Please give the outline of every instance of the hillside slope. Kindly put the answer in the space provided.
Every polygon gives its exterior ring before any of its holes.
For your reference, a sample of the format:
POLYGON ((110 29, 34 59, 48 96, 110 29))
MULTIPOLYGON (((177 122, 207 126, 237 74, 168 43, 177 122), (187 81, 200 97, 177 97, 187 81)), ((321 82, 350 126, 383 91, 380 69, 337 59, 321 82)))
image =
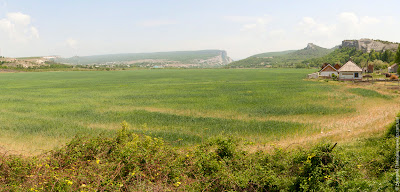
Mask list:
POLYGON ((127 64, 139 66, 171 66, 171 67, 184 65, 193 66, 205 67, 225 65, 233 61, 227 55, 226 51, 222 50, 202 50, 198 51, 185 51, 165 52, 143 53, 136 53, 114 54, 103 55, 85 56, 77 56, 69 58, 61 58, 57 60, 58 62, 72 64, 88 65, 91 64, 103 65, 112 64, 127 64))
POLYGON ((228 65, 229 67, 234 68, 254 68, 271 67, 275 66, 278 67, 282 67, 293 66, 302 63, 305 59, 316 58, 321 57, 330 53, 335 49, 329 49, 323 48, 311 43, 309 43, 306 48, 297 51, 291 50, 279 52, 264 53, 255 55, 242 60, 236 61, 228 65))
POLYGON ((252 57, 262 58, 265 57, 263 58, 268 57, 273 57, 285 55, 289 53, 291 53, 296 51, 298 50, 289 50, 285 51, 275 52, 270 52, 262 53, 251 56, 252 57))

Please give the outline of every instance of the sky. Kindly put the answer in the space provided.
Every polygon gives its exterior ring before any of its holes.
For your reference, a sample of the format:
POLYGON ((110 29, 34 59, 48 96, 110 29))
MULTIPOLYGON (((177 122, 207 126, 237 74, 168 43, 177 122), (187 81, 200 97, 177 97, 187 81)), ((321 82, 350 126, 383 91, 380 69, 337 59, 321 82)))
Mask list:
POLYGON ((342 40, 368 38, 400 42, 400 1, 392 0, 381 1, 357 0, 301 0, 192 0, 63 0, 58 1, 50 0, 0 0, 0 55, 11 57, 41 56, 58 55, 64 57, 121 53, 134 53, 214 49, 226 50, 231 58, 237 60, 256 54, 266 52, 301 49, 312 43, 327 48, 341 44, 342 40))

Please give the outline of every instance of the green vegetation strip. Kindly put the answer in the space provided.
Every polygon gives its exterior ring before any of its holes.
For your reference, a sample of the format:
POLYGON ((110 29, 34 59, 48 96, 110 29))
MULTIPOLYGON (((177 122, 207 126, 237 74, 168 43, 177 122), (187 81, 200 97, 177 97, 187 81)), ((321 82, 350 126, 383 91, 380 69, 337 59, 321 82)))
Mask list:
POLYGON ((7 191, 395 191, 395 136, 381 137, 359 140, 355 143, 350 145, 323 143, 306 150, 302 149, 286 150, 276 148, 268 153, 262 150, 252 153, 246 152, 245 148, 252 147, 250 143, 233 137, 214 137, 187 151, 183 151, 172 147, 161 139, 135 134, 128 131, 128 125, 123 121, 122 129, 110 137, 101 136, 95 137, 76 137, 64 147, 36 157, 26 157, 3 154, 0 160, 0 191, 7 191))

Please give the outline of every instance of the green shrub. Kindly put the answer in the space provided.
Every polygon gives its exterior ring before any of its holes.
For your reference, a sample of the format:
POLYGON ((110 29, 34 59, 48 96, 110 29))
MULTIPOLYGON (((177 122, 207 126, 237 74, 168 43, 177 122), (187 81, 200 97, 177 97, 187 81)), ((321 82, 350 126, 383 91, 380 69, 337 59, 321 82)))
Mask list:
MULTIPOLYGON (((386 135, 388 137, 395 137, 396 135, 396 123, 394 120, 388 127, 388 131, 386 135)), ((400 118, 400 113, 396 116, 399 118, 400 118)))
POLYGON ((118 131, 115 137, 98 136, 94 137, 76 137, 63 147, 38 157, 28 157, 4 155, 0 159, 0 191, 7 191, 378 191, 393 190, 395 181, 394 168, 395 155, 394 151, 395 141, 393 137, 375 138, 367 139, 356 146, 356 150, 348 149, 349 146, 340 146, 324 143, 317 145, 311 149, 302 149, 284 150, 280 148, 275 148, 270 151, 261 150, 251 153, 246 149, 253 146, 243 140, 232 137, 219 137, 213 138, 194 148, 189 150, 174 148, 161 139, 132 133, 129 129, 127 122, 122 122, 122 129, 118 131))

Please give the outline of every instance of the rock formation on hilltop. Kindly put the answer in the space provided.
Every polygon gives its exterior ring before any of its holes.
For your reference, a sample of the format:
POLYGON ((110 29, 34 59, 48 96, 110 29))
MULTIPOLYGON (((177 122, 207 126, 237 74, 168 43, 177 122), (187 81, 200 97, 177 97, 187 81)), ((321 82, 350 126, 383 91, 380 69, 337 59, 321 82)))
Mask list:
POLYGON ((340 47, 353 47, 357 49, 357 50, 361 50, 364 52, 368 52, 368 53, 372 50, 379 51, 377 52, 388 50, 396 51, 398 47, 399 44, 390 42, 377 40, 369 39, 362 39, 358 40, 346 40, 342 41, 342 46, 340 47))
POLYGON ((320 46, 316 46, 316 45, 312 43, 308 43, 306 48, 303 49, 309 50, 311 49, 315 49, 320 46))

